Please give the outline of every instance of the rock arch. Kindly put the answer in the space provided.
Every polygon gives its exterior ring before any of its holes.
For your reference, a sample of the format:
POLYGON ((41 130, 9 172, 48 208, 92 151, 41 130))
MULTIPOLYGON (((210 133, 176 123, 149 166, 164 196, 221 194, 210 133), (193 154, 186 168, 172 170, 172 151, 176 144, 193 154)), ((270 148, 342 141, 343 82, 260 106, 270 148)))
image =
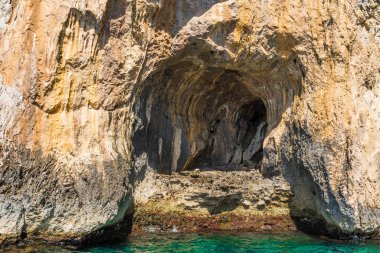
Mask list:
POLYGON ((292 103, 294 96, 298 94, 302 76, 302 72, 295 57, 284 62, 279 61, 267 71, 266 76, 261 73, 249 72, 249 66, 234 66, 211 63, 218 62, 216 55, 222 53, 211 50, 206 62, 202 57, 204 52, 198 55, 183 56, 174 62, 169 61, 160 68, 149 75, 133 92, 134 96, 133 110, 136 117, 132 141, 136 158, 146 153, 149 166, 160 172, 167 173, 190 169, 208 167, 231 170, 239 169, 249 166, 257 166, 262 160, 264 139, 279 123, 284 112, 292 103), (279 67, 286 64, 284 68, 279 67))

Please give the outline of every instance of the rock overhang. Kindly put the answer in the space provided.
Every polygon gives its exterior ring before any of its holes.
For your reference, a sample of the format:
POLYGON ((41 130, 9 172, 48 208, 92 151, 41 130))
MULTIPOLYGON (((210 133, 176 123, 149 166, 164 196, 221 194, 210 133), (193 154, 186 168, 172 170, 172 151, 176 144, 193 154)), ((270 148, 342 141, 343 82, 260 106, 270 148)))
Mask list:
MULTIPOLYGON (((0 40, 3 46, 0 70, 5 85, 25 99, 11 107, 0 104, 1 115, 10 121, 3 125, 2 133, 7 133, 5 146, 24 147, 46 157, 54 153, 60 162, 68 160, 71 166, 41 165, 41 169, 54 172, 59 179, 57 188, 62 187, 58 200, 48 205, 63 207, 58 202, 76 190, 80 194, 66 203, 79 208, 84 202, 80 198, 93 199, 87 193, 97 194, 96 185, 107 186, 110 181, 118 182, 116 188, 98 198, 100 206, 108 202, 107 196, 116 196, 113 205, 102 209, 94 206, 89 209, 100 225, 121 215, 117 210, 131 189, 140 169, 145 166, 149 156, 135 162, 133 136, 146 120, 146 110, 138 109, 139 99, 144 105, 144 90, 149 91, 149 83, 164 88, 168 81, 157 84, 158 76, 168 70, 180 72, 170 78, 179 80, 169 87, 185 84, 186 71, 180 71, 182 64, 188 64, 190 74, 199 73, 201 79, 215 79, 215 72, 226 73, 229 77, 221 79, 239 83, 232 93, 237 94, 240 86, 247 90, 242 96, 255 108, 260 107, 255 101, 261 101, 265 108, 266 135, 263 144, 262 170, 267 176, 283 174, 293 187, 295 215, 302 218, 306 214, 317 219, 306 221, 313 230, 333 236, 377 233, 379 225, 379 201, 373 197, 379 192, 378 127, 379 68, 376 29, 378 25, 378 6, 365 3, 345 4, 325 3, 319 6, 317 2, 288 4, 284 2, 253 3, 249 1, 213 1, 183 9, 186 3, 142 1, 135 5, 127 3, 120 9, 117 1, 110 0, 92 5, 81 4, 71 1, 57 8, 44 2, 29 5, 15 2, 13 21, 8 23, 4 35, 0 40), (86 14, 87 9, 92 12, 90 21, 104 21, 104 27, 95 34, 104 45, 94 51, 81 42, 82 38, 90 35, 78 21, 65 26, 64 22, 73 18, 70 7, 80 10, 78 15, 86 14), (64 29, 74 30, 62 45, 66 56, 62 65, 55 61, 60 52, 59 33, 64 29), (45 84, 50 81, 58 81, 51 91, 44 94, 45 84), (94 57, 83 66, 83 56, 94 57), (11 51, 9 46, 11 41, 26 41, 13 44, 11 51), (34 17, 29 27, 27 16, 34 17), (21 35, 16 31, 26 31, 26 35, 21 35), (50 15, 31 15, 46 12, 50 15), (20 15, 24 11, 29 15, 20 15), (74 180, 74 187, 69 187, 74 180)), ((168 105, 159 115, 185 115, 179 108, 188 108, 180 102, 168 97, 190 98, 195 92, 190 90, 184 96, 179 88, 170 92, 155 91, 168 105)), ((21 166, 27 172, 32 164, 24 159, 37 160, 42 156, 26 156, 20 159, 24 149, 7 148, 15 154, 4 156, 5 165, 14 160, 13 166, 3 166, 4 175, 15 174, 21 166)), ((174 130, 167 134, 167 139, 188 139, 185 121, 176 116, 171 119, 174 130)), ((182 153, 172 148, 186 142, 173 141, 165 150, 177 159, 169 159, 164 169, 177 167, 182 153)), ((196 137, 212 131, 212 124, 204 123, 196 137)), ((240 108, 236 99, 227 99, 229 107, 240 108)), ((47 214, 43 229, 55 225, 47 214)), ((23 186, 22 179, 12 183, 8 177, 9 186, 23 186)), ((38 185, 31 182, 24 190, 32 192, 38 185)), ((152 153, 159 154, 159 139, 152 153)), ((35 219, 30 227, 36 227, 42 219, 35 219)), ((24 204, 25 212, 31 214, 33 209, 24 204)), ((204 111, 214 106, 204 106, 197 111, 204 111)), ((46 211, 51 207, 41 204, 41 210, 46 211)), ((209 84, 203 84, 199 91, 205 91, 209 84)), ((6 87, 3 97, 9 97, 6 87)), ((218 108, 214 108, 210 114, 216 114, 218 108)), ((17 233, 21 225, 14 228, 17 233)), ((86 232, 84 221, 82 231, 86 232)), ((7 201, 12 199, 5 194, 7 201)), ((227 93, 222 87, 219 91, 227 93)), ((243 123, 249 121, 245 116, 243 123)))

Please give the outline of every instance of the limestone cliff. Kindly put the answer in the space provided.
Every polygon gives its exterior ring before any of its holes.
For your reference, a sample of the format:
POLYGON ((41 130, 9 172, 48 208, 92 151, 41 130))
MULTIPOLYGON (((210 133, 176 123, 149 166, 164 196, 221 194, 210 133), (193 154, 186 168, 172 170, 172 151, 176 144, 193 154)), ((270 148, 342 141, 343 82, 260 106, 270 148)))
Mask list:
POLYGON ((274 182, 283 178, 289 183, 289 211, 299 228, 331 236, 370 235, 380 233, 380 4, 379 0, 315 1, 290 0, 280 1, 237 0, 66 0, 0 0, 0 237, 6 241, 25 237, 58 240, 96 238, 104 231, 127 230, 129 216, 146 191, 162 190, 149 184, 150 173, 171 174, 194 169, 238 170, 244 167, 260 171, 261 175, 274 182))

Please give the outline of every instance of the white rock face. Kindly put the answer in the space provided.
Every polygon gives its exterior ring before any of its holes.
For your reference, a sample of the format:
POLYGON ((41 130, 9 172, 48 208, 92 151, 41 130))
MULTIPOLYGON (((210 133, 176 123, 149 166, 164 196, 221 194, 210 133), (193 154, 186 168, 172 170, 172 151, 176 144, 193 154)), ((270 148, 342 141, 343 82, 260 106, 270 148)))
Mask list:
POLYGON ((15 239, 25 234, 36 238, 81 240, 92 238, 95 231, 122 228, 114 225, 125 221, 133 206, 135 188, 144 178, 148 168, 162 173, 211 167, 232 170, 245 166, 257 167, 265 177, 283 176, 289 183, 294 196, 289 207, 295 221, 306 230, 336 237, 379 234, 380 221, 380 80, 380 16, 379 1, 265 1, 247 0, 211 1, 138 0, 0 1, 0 229, 1 239, 15 239))
POLYGON ((11 0, 1 0, 0 3, 0 31, 5 28, 6 23, 8 23, 9 15, 12 7, 11 4, 11 0))

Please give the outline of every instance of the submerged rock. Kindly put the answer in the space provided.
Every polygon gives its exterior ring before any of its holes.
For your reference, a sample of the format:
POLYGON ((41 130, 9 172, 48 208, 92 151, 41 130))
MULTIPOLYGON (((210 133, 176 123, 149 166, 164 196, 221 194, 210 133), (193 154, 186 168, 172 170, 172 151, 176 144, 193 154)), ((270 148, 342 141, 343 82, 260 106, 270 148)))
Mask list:
POLYGON ((344 2, 308 1, 202 0, 198 1, 152 0, 47 1, 43 0, 24 1, 0 0, 0 242, 15 242, 21 239, 38 239, 82 243, 130 233, 133 211, 138 212, 138 203, 157 203, 152 198, 177 198, 189 192, 182 204, 192 212, 209 205, 211 215, 238 210, 241 203, 240 196, 267 188, 270 193, 248 198, 268 205, 274 201, 288 203, 280 208, 288 210, 299 228, 309 232, 337 237, 372 235, 378 234, 380 225, 380 60, 380 14, 378 1, 348 1, 344 2), (179 183, 164 179, 165 175, 195 169, 199 170, 184 174, 179 183), (225 172, 248 173, 257 170, 261 173, 248 176, 220 176, 225 172), (216 184, 218 192, 209 192, 204 186, 216 184), (194 191, 191 180, 203 180, 194 191), (203 177, 206 170, 212 170, 213 176, 203 177), (263 176, 258 185, 251 184, 263 176), (280 186, 285 179, 289 187, 280 186), (176 194, 170 187, 179 187, 176 194))

